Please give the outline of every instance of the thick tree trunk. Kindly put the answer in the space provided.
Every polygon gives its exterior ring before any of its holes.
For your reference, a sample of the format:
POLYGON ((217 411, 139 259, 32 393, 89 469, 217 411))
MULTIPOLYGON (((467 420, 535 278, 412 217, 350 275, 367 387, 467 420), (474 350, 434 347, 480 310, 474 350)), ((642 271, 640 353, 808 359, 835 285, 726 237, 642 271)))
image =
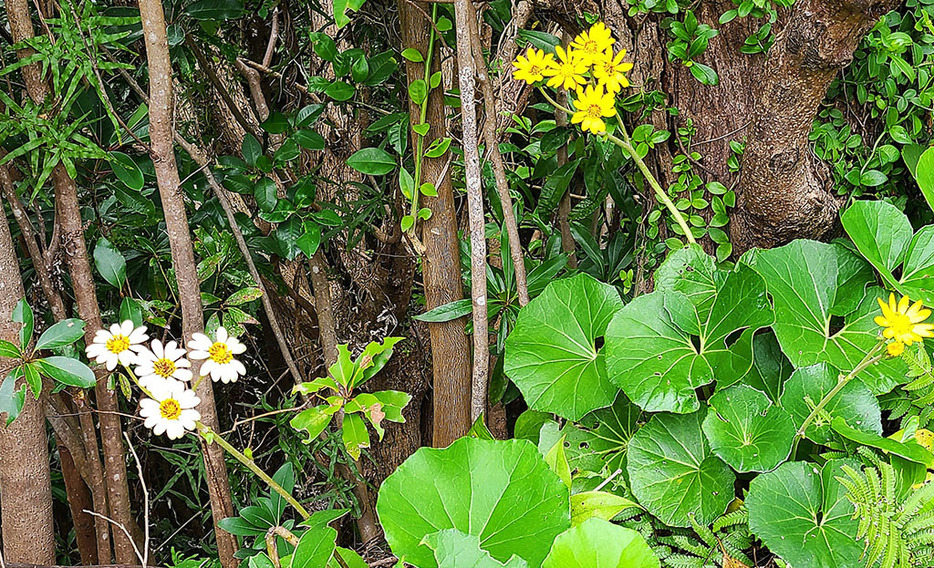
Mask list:
POLYGON ((880 17, 898 5, 898 0, 798 0, 789 21, 771 48, 762 81, 759 87, 738 189, 738 207, 732 219, 731 230, 735 252, 740 253, 753 247, 767 248, 783 244, 795 238, 819 238, 828 233, 835 223, 838 207, 830 190, 831 184, 826 166, 811 154, 808 138, 814 118, 828 86, 838 72, 850 62, 854 51, 862 37, 880 17))
MULTIPOLYGON (((0 422, 0 515, 2 519, 3 552, 5 559, 12 562, 51 564, 55 559, 55 543, 52 510, 51 478, 49 468, 48 443, 42 406, 27 388, 24 407, 18 418, 11 424, 4 427, 5 422, 0 422)), ((12 323, 12 314, 17 302, 25 296, 9 227, 4 220, 0 225, 0 339, 19 344, 19 325, 12 323)), ((4 367, 8 360, 0 358, 0 368, 4 367)))
MULTIPOLYGON (((425 246, 423 273, 427 310, 463 298, 463 288, 460 267, 456 212, 452 185, 445 158, 425 158, 422 167, 422 181, 436 183, 438 197, 425 199, 424 206, 431 209, 432 217, 422 223, 421 239, 425 246)), ((445 447, 468 431, 470 427, 471 368, 469 339, 464 333, 464 318, 448 322, 428 324, 432 351, 433 383, 433 425, 432 446, 445 447)), ((412 47, 425 54, 427 49, 430 25, 425 16, 432 9, 422 2, 416 7, 406 0, 400 0, 399 8, 404 47, 412 47)), ((442 89, 435 89, 429 94, 426 122, 432 126, 425 138, 425 148, 434 140, 444 136, 445 123, 444 98, 442 89)), ((424 63, 406 62, 406 68, 409 82, 424 78, 424 63)), ((421 123, 420 109, 410 101, 411 125, 421 123)))
MULTIPOLYGON (((203 313, 200 295, 200 289, 190 232, 174 151, 174 137, 173 122, 174 104, 171 62, 166 35, 164 11, 160 0, 141 0, 139 4, 144 34, 150 81, 150 128, 151 152, 163 207, 173 263, 175 270, 182 312, 184 339, 191 341, 192 334, 203 331, 203 313)), ((223 568, 235 568, 239 562, 233 557, 238 548, 235 537, 218 526, 220 519, 234 516, 223 449, 217 444, 206 445, 203 441, 202 446, 219 555, 223 568)), ((203 423, 215 431, 220 431, 215 404, 212 381, 206 378, 200 382, 196 391, 201 400, 199 407, 203 423)), ((196 377, 199 365, 193 364, 196 377)))

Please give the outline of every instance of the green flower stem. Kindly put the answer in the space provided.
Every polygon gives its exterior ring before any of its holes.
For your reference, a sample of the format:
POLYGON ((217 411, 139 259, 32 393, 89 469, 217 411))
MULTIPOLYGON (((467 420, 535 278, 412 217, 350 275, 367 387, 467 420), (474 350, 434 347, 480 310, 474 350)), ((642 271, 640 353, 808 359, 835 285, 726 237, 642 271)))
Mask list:
MULTIPOLYGON (((414 218, 410 233, 414 236, 418 220, 419 194, 421 183, 421 175, 424 147, 424 136, 416 132, 416 146, 414 159, 415 163, 414 184, 410 215, 414 218)), ((431 89, 430 85, 431 67, 433 59, 435 38, 435 26, 432 24, 429 34, 427 53, 425 59, 425 70, 424 79, 427 89, 427 94, 420 108, 420 124, 424 124, 426 120, 428 107, 428 101, 431 89)), ((437 22, 437 2, 432 5, 432 23, 437 22)))
POLYGON ((310 515, 304 507, 287 491, 273 479, 255 464, 253 460, 247 457, 209 427, 198 421, 196 424, 198 432, 204 440, 208 443, 216 442, 226 451, 245 466, 258 477, 264 481, 271 489, 280 495, 306 520, 310 515))
POLYGON ((792 451, 792 456, 799 440, 805 436, 807 429, 826 406, 847 384, 861 372, 870 366, 883 358, 885 354, 879 352, 884 348, 885 342, 881 339, 864 357, 856 367, 846 375, 839 379, 838 383, 825 395, 806 418, 801 427, 799 428, 795 442, 795 446, 792 451))
MULTIPOLYGON (((618 128, 623 135, 624 140, 608 133, 601 135, 625 151, 633 160, 654 191, 658 199, 662 202, 672 215, 684 234, 689 243, 696 244, 696 241, 691 230, 684 217, 667 194, 662 188, 660 184, 632 145, 627 130, 620 119, 618 128)), ((551 104, 569 115, 573 115, 573 111, 556 102, 543 88, 539 87, 540 92, 551 104)))

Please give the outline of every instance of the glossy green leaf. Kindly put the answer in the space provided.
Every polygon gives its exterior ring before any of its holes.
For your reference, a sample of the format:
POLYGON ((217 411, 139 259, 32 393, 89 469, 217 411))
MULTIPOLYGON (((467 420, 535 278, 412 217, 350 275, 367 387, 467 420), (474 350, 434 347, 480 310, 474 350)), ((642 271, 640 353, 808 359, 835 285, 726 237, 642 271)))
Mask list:
POLYGON ((360 149, 348 158, 346 163, 354 169, 366 175, 384 175, 394 170, 397 166, 395 158, 383 149, 374 147, 360 149))
POLYGON ((623 305, 614 287, 600 282, 585 273, 573 277, 554 281, 536 298, 520 311, 515 327, 505 343, 505 372, 521 391, 529 407, 536 410, 552 412, 571 420, 579 419, 589 412, 612 404, 618 390, 607 379, 603 355, 596 345, 597 338, 602 337, 612 316, 623 305))
POLYGON ((14 309, 12 316, 15 323, 22 324, 19 330, 20 350, 24 352, 32 341, 34 329, 34 314, 31 308, 23 297, 18 302, 14 309))
POLYGON ((600 519, 591 519, 558 535, 548 556, 542 564, 542 568, 659 568, 659 561, 642 536, 634 530, 618 526, 600 519))
POLYGON ((359 459, 363 448, 370 448, 370 443, 369 434, 365 423, 362 417, 358 414, 346 414, 341 430, 342 434, 342 440, 349 455, 355 460, 359 459))
POLYGON ((747 373, 752 364, 752 332, 773 322, 773 316, 762 277, 749 268, 741 266, 736 272, 716 273, 716 294, 707 310, 707 296, 698 293, 690 297, 677 290, 660 290, 638 297, 618 312, 606 331, 607 369, 611 381, 625 391, 630 399, 646 411, 666 411, 685 413, 696 411, 700 406, 695 390, 716 379, 730 385, 747 373), (747 335, 745 339, 736 339, 738 333, 747 335), (692 299, 700 302, 700 312, 692 299))
POLYGON ((916 167, 913 172, 923 195, 930 208, 934 211, 934 148, 928 148, 920 157, 916 167))
POLYGON ((859 561, 864 547, 855 540, 857 521, 852 519, 853 505, 845 498, 846 490, 834 477, 841 475, 841 461, 833 460, 822 467, 806 462, 792 462, 783 464, 775 471, 761 475, 752 480, 746 501, 750 530, 771 550, 795 568, 855 568, 861 565, 859 561))
POLYGON ((767 471, 773 469, 788 458, 797 430, 791 415, 781 408, 772 405, 766 394, 747 385, 737 385, 718 392, 709 399, 711 410, 707 415, 702 426, 712 451, 726 463, 738 472, 767 471))
POLYGON ((0 340, 0 357, 11 358, 17 359, 22 357, 22 353, 18 346, 10 342, 4 340, 0 340))
POLYGON ((96 266, 98 271, 105 280, 112 286, 119 289, 122 287, 126 277, 126 261, 121 253, 106 238, 102 237, 97 241, 93 254, 96 266))
MULTIPOLYGON (((808 428, 805 436, 821 445, 832 441, 831 420, 837 416, 842 417, 847 423, 860 430, 877 434, 882 434, 881 414, 878 401, 872 393, 857 377, 846 385, 830 400, 808 428)), ((780 400, 780 405, 792 415, 796 428, 800 429, 807 417, 825 395, 836 386, 839 380, 840 372, 825 363, 797 369, 786 383, 784 393, 780 400)))
POLYGON ((66 346, 72 344, 83 336, 85 325, 84 321, 76 318, 70 318, 56 323, 43 332, 37 341, 34 349, 37 351, 43 349, 54 349, 66 346))
POLYGON ((628 449, 628 471, 632 491, 640 504, 667 525, 685 527, 690 526, 689 513, 700 524, 707 525, 724 513, 734 496, 734 473, 712 452, 701 428, 707 412, 705 408, 691 414, 657 414, 633 436, 628 449))
POLYGON ((795 369, 784 354, 773 332, 757 333, 753 340, 753 366, 747 375, 742 378, 741 383, 765 392, 773 403, 777 403, 781 396, 785 383, 795 369))
POLYGON ((906 442, 902 442, 873 433, 851 427, 842 416, 835 416, 831 422, 831 428, 843 437, 860 445, 878 449, 888 454, 892 454, 913 462, 921 464, 928 468, 934 468, 934 455, 913 439, 906 442))
POLYGON ((290 422, 291 427, 297 430, 305 430, 307 434, 305 439, 305 443, 311 443, 328 425, 337 409, 329 405, 319 405, 304 410, 292 418, 290 422))
POLYGON ((540 566, 554 539, 570 525, 568 489, 550 469, 534 445, 525 440, 491 441, 462 437, 445 449, 420 448, 382 483, 376 508, 387 540, 395 556, 422 568, 434 568, 436 564, 431 551, 419 545, 424 537, 441 530, 453 528, 480 538, 481 547, 502 563, 515 554, 526 560, 530 566, 540 566))
POLYGON ((845 230, 862 255, 879 271, 887 285, 894 288, 897 284, 893 273, 902 262, 914 232, 906 216, 891 204, 881 201, 855 201, 841 216, 841 221, 845 230))
POLYGON ((327 566, 329 560, 334 552, 337 533, 335 529, 326 526, 309 529, 302 535, 292 555, 291 568, 321 568, 327 566))
POLYGON ((186 7, 184 12, 192 18, 198 20, 204 20, 223 21, 238 18, 245 14, 246 10, 242 0, 197 0, 186 7))
POLYGON ((448 322, 463 317, 472 313, 472 300, 468 298, 456 300, 440 306, 414 317, 415 320, 431 323, 448 322))
POLYGON ((96 378, 92 370, 86 365, 80 361, 69 357, 57 356, 53 356, 37 360, 35 364, 41 371, 45 375, 64 385, 73 386, 81 388, 91 388, 95 386, 96 382, 96 378))
POLYGON ((115 175, 129 188, 134 191, 138 191, 142 189, 144 182, 143 174, 139 167, 133 159, 125 153, 114 151, 110 153, 112 167, 115 175))
POLYGON ((5 423, 7 426, 20 415, 25 402, 25 391, 26 385, 24 384, 17 388, 16 385, 16 377, 22 373, 14 373, 7 376, 0 385, 0 415, 6 414, 5 423))
MULTIPOLYGON (((864 289, 874 276, 869 266, 858 256, 841 245, 798 240, 782 247, 758 252, 754 259, 755 269, 764 276, 773 299, 776 319, 773 329, 784 353, 796 368, 824 362, 842 370, 853 369, 878 340, 879 327, 872 319, 881 313, 876 298, 888 295, 878 288, 864 289)), ((905 365, 898 359, 887 359, 867 369, 861 378, 877 394, 886 393, 905 378, 905 365)))

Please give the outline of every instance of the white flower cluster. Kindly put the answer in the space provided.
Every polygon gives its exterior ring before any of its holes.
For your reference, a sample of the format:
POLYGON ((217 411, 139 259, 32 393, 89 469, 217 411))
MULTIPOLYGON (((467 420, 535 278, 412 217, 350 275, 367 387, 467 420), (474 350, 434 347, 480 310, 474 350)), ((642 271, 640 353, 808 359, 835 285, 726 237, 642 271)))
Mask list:
POLYGON ((127 320, 120 324, 112 324, 108 330, 98 330, 92 344, 86 348, 87 356, 112 371, 120 364, 128 370, 148 396, 140 401, 140 413, 145 425, 157 435, 165 434, 170 439, 180 439, 185 433, 196 429, 196 422, 202 417, 197 409, 200 399, 188 385, 193 377, 191 360, 204 360, 199 372, 202 377, 210 375, 213 381, 233 382, 246 373, 244 364, 233 357, 245 352, 246 346, 235 338, 230 336, 225 328, 219 327, 213 340, 201 332, 194 334, 187 351, 175 341, 163 342, 154 338, 147 347, 148 334, 144 326, 134 328, 132 321, 127 320))

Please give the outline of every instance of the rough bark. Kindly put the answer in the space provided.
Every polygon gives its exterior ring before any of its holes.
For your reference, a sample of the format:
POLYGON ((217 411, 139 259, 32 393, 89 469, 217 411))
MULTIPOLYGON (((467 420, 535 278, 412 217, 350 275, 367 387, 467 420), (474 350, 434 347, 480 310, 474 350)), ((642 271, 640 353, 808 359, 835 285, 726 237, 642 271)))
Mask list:
MULTIPOLYGON (((464 332, 464 319, 428 324, 432 353, 433 389, 433 418, 432 445, 444 448, 470 429, 470 410, 471 374, 469 341, 464 332)), ((422 180, 436 184, 438 197, 425 199, 424 206, 432 210, 432 217, 422 223, 422 241, 425 247, 423 273, 427 310, 463 298, 454 196, 450 177, 446 172, 446 159, 425 158, 422 167, 422 180)), ((400 0, 399 8, 404 47, 414 47, 424 53, 427 47, 430 25, 425 16, 431 9, 421 2, 417 8, 405 0, 400 0)), ((432 125, 425 139, 426 148, 434 139, 443 137, 445 120, 444 99, 441 89, 435 89, 429 94, 426 122, 432 125)), ((407 62, 406 69, 409 82, 424 78, 424 64, 407 62)), ((419 108, 410 102, 411 125, 421 123, 419 108)), ((435 57, 433 71, 440 67, 435 57)))
MULTIPOLYGON (((174 135, 173 122, 174 104, 171 62, 166 35, 166 24, 162 5, 159 0, 142 0, 139 4, 144 34, 150 81, 150 128, 151 152, 162 204, 181 304, 184 339, 188 342, 194 333, 203 331, 203 315, 199 284, 187 216, 174 151, 174 135)), ((220 560, 224 568, 235 568, 239 563, 233 556, 237 549, 236 537, 219 528, 217 523, 222 519, 234 515, 223 450, 219 445, 202 442, 202 446, 216 538, 220 560)), ((215 431, 220 431, 214 400, 212 380, 201 380, 196 391, 201 400, 199 407, 203 423, 215 431)), ((193 370, 197 376, 198 365, 193 365, 193 370)))
MULTIPOLYGON (((2 519, 3 555, 7 561, 46 564, 52 564, 55 559, 55 544, 52 508, 51 479, 43 408, 27 389, 24 406, 18 418, 11 424, 4 427, 5 422, 0 422, 0 515, 2 519)), ((24 294, 17 258, 8 226, 5 221, 0 224, 0 338, 19 344, 19 326, 12 322, 13 309, 24 294)), ((0 367, 4 367, 8 360, 0 358, 0 367)))
POLYGON ((475 95, 476 75, 471 34, 473 11, 468 0, 454 0, 454 11, 458 30, 456 35, 458 72, 463 126, 462 140, 464 155, 471 254, 471 291, 474 331, 473 336, 473 364, 471 384, 471 422, 480 420, 486 410, 489 357, 488 338, 485 219, 478 145, 479 141, 475 95))
POLYGON ((764 76, 759 87, 737 192, 738 206, 730 225, 735 252, 740 253, 753 247, 767 248, 777 246, 796 238, 820 238, 832 230, 839 207, 830 191, 830 181, 826 166, 811 154, 808 138, 814 117, 830 83, 838 72, 851 61, 853 52, 863 36, 881 16, 898 5, 898 0, 799 0, 795 5, 790 19, 770 50, 764 76))

